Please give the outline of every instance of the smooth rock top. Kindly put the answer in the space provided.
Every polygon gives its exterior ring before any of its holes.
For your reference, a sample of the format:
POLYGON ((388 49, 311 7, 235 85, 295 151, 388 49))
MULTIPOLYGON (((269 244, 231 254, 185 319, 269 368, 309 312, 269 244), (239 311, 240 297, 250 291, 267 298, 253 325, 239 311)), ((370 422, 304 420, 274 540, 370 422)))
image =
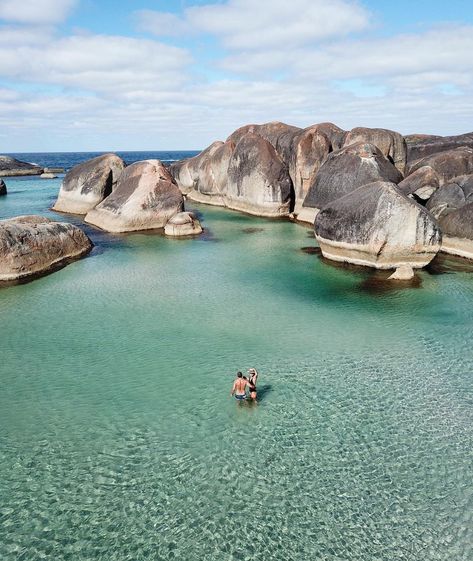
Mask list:
POLYGON ((40 216, 21 216, 11 219, 0 221, 0 281, 9 281, 32 278, 48 272, 72 259, 80 257, 88 253, 92 247, 92 243, 82 230, 72 224, 55 222, 40 216))
POLYGON ((391 162, 387 160, 376 146, 368 143, 359 142, 359 143, 349 145, 338 151, 330 154, 320 168, 304 200, 303 207, 307 207, 319 209, 363 185, 376 181, 382 180, 397 183, 402 179, 402 175, 391 162))
POLYGON ((52 209, 57 211, 76 214, 85 214, 99 203, 112 192, 125 167, 123 160, 115 154, 104 154, 73 167, 65 176, 56 202, 52 209))
POLYGON ((465 147, 461 147, 456 149, 437 153, 424 158, 411 167, 410 174, 424 166, 429 166, 434 170, 438 177, 440 186, 451 181, 453 179, 458 176, 473 174, 473 148, 465 147))
POLYGON ((423 134, 405 136, 408 153, 408 162, 411 167, 418 160, 437 153, 448 151, 460 147, 468 147, 473 148, 473 132, 463 134, 454 136, 447 136, 421 135, 423 134))
POLYGON ((426 266, 440 249, 441 237, 440 229, 431 215, 422 207, 401 193, 394 183, 378 181, 363 186, 355 190, 325 206, 318 214, 315 220, 315 233, 324 256, 330 259, 381 268, 397 268, 403 265, 414 267, 426 266))
POLYGON ((0 196, 8 194, 7 193, 7 188, 5 182, 2 180, 0 180, 0 196))
POLYGON ((0 177, 16 176, 29 175, 39 175, 43 172, 43 168, 35 164, 31 164, 26 162, 23 162, 12 157, 4 155, 0 155, 0 177))
POLYGON ((358 127, 351 130, 346 136, 344 140, 344 146, 360 142, 369 143, 375 145, 388 160, 403 174, 405 173, 407 158, 407 148, 406 143, 403 137, 400 133, 386 129, 358 127))
POLYGON ((127 167, 119 178, 116 188, 104 201, 86 215, 85 221, 111 232, 121 232, 160 228, 163 228, 170 218, 177 213, 183 210, 183 196, 166 167, 158 160, 145 160, 133 164, 127 167))

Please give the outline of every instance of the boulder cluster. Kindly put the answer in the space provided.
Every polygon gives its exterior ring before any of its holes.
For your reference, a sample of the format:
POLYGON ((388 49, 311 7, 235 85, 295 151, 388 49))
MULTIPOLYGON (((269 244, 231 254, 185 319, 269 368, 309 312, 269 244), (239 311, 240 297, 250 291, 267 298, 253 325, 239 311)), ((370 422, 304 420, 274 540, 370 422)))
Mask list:
POLYGON ((61 212, 85 215, 84 221, 109 232, 124 232, 163 228, 173 219, 166 233, 170 235, 180 236, 197 234, 202 231, 198 220, 190 215, 182 216, 184 209, 184 198, 166 166, 158 160, 145 160, 134 163, 126 167, 124 161, 115 154, 106 154, 87 161, 74 167, 66 174, 53 209, 61 212))
POLYGON ((439 250, 463 256, 473 258, 473 146, 473 133, 453 137, 435 137, 423 135, 404 137, 399 133, 385 129, 359 127, 346 132, 332 123, 321 123, 303 129, 278 122, 259 125, 247 125, 238 129, 224 141, 215 142, 197 156, 171 164, 170 171, 182 193, 189 199, 267 217, 296 217, 299 221, 312 223, 323 254, 330 259, 386 269, 400 269, 392 278, 404 278, 413 274, 412 269, 426 266, 439 250))

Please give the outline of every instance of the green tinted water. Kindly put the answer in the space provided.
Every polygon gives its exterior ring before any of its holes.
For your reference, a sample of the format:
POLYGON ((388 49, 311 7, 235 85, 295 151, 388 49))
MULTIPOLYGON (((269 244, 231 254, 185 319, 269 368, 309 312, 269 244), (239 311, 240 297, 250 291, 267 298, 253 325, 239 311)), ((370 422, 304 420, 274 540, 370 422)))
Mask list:
MULTIPOLYGON (((201 206, 205 237, 173 241, 157 235, 110 236, 88 229, 97 246, 92 255, 34 283, 0 290, 1 344, 0 384, 0 559, 5 560, 281 560, 373 561, 412 560, 470 561, 473 557, 473 398, 471 336, 473 313, 473 274, 459 271, 448 274, 421 273, 422 287, 379 292, 366 282, 367 273, 332 266, 300 249, 316 245, 307 228, 285 222, 270 221, 201 206), (258 407, 239 406, 229 397, 234 371, 252 366, 260 369, 260 403, 258 407)), ((0 201, 1 216, 45 211, 55 197, 57 181, 10 180, 8 196, 0 201)))

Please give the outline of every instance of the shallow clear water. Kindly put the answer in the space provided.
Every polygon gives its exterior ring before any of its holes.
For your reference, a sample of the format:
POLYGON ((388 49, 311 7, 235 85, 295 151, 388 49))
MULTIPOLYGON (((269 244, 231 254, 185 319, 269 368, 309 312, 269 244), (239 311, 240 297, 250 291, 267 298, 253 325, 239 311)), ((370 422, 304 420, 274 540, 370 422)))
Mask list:
MULTIPOLYGON (((112 236, 87 228, 97 247, 89 257, 32 283, 0 290, 1 343, 0 388, 0 558, 4 560, 216 560, 471 561, 473 557, 473 357, 471 349, 473 310, 473 275, 457 261, 442 261, 429 272, 421 273, 421 287, 385 291, 370 280, 370 272, 331 266, 300 248, 316 245, 308 229, 288 222, 264 220, 216 208, 198 206, 206 233, 198 239, 171 240, 155 234, 112 236), (239 407, 229 396, 235 370, 254 366, 260 370, 260 405, 239 407)), ((56 196, 59 180, 8 179, 9 196, 0 199, 0 217, 36 212, 45 214, 56 196)))

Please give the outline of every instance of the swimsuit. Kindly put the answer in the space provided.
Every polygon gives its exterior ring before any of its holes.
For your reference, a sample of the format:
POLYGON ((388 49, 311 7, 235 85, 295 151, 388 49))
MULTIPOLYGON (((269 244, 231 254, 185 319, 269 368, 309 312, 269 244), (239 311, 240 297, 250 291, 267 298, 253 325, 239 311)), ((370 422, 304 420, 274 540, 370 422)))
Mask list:
POLYGON ((235 394, 235 398, 238 400, 245 400, 246 398, 246 394, 235 394))

